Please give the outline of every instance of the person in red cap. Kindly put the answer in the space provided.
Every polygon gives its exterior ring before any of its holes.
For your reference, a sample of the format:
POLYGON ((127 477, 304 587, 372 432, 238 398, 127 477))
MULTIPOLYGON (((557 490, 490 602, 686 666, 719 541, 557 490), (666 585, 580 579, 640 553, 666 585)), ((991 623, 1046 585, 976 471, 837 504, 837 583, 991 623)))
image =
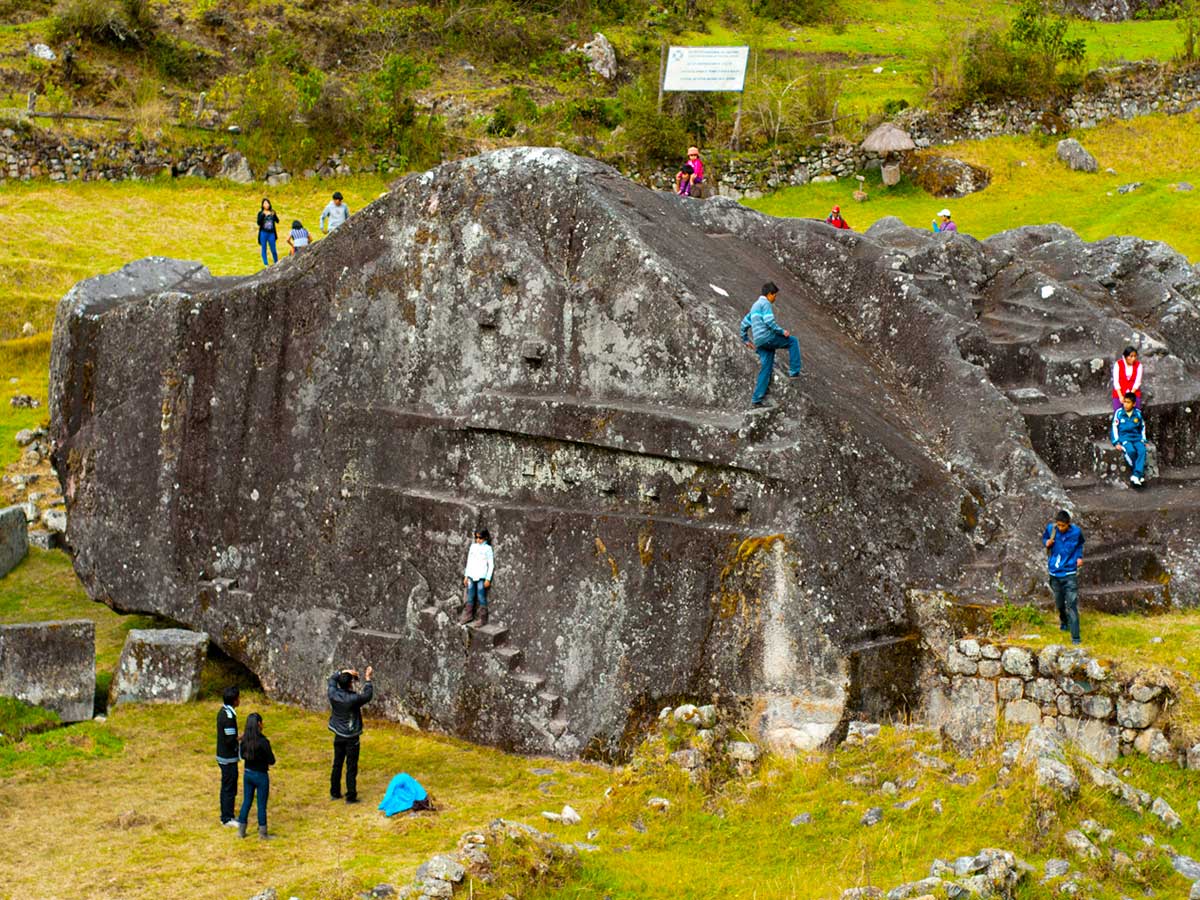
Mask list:
POLYGON ((850 230, 850 227, 841 214, 840 206, 834 206, 831 212, 825 221, 835 228, 850 230))

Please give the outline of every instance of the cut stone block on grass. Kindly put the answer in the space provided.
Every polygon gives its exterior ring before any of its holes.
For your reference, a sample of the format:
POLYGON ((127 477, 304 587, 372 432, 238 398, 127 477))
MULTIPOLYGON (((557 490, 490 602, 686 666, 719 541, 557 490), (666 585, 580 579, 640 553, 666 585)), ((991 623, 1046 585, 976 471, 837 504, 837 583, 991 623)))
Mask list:
POLYGON ((22 506, 13 506, 0 510, 0 577, 4 576, 23 560, 27 553, 29 544, 25 512, 22 506))
POLYGON ((110 692, 110 703, 114 705, 131 702, 155 702, 184 703, 195 699, 199 691, 200 679, 207 653, 208 637, 206 633, 177 629, 148 630, 136 629, 129 632, 121 654, 110 692))
POLYGON ((89 619, 4 625, 0 627, 0 695, 12 697, 29 704, 54 711, 65 723, 91 719, 94 711, 95 677, 95 625, 89 619))

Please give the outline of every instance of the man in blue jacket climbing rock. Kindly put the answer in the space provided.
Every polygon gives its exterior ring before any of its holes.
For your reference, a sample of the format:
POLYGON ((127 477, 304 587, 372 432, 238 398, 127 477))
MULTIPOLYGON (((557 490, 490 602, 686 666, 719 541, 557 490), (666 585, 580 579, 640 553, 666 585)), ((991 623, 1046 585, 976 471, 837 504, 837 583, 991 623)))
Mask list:
POLYGON ((763 285, 761 294, 741 323, 741 335, 744 342, 757 351, 760 362, 760 369, 750 406, 758 408, 763 406, 770 387, 776 349, 787 349, 789 353, 789 377, 796 377, 801 373, 802 359, 798 339, 778 324, 774 316, 773 305, 778 295, 778 288, 772 281, 763 285))
POLYGON ((361 691, 355 691, 353 687, 358 675, 357 669, 345 669, 330 676, 328 683, 328 697, 331 707, 331 714, 328 727, 334 733, 334 758, 331 772, 330 789, 330 799, 342 799, 341 782, 343 763, 346 771, 346 783, 345 802, 357 803, 356 781, 363 723, 361 708, 373 698, 372 667, 368 665, 365 670, 365 683, 361 691))
POLYGON ((1059 510, 1054 522, 1047 524, 1043 532, 1042 539, 1047 551, 1047 563, 1050 587, 1053 593, 1060 621, 1060 630, 1069 631, 1073 644, 1081 644, 1078 608, 1078 568, 1081 563, 1085 538, 1079 526, 1071 523, 1071 515, 1065 510, 1059 510))

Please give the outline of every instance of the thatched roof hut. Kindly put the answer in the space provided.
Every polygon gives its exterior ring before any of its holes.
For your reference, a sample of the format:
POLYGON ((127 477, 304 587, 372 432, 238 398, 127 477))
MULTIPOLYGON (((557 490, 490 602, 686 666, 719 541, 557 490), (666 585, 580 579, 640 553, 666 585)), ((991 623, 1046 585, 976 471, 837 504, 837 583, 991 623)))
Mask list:
POLYGON ((863 150, 884 155, 892 153, 912 150, 917 147, 909 134, 891 123, 883 123, 872 131, 863 142, 861 146, 863 150))

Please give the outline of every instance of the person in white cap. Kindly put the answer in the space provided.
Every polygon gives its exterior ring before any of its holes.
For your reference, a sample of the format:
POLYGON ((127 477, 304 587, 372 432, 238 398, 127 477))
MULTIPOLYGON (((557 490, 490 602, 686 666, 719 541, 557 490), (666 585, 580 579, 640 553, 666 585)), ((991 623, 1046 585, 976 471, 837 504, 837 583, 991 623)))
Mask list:
POLYGON ((935 232, 957 232, 957 227, 951 218, 951 214, 949 209, 944 208, 938 214, 940 221, 936 218, 932 223, 932 230, 935 232))

